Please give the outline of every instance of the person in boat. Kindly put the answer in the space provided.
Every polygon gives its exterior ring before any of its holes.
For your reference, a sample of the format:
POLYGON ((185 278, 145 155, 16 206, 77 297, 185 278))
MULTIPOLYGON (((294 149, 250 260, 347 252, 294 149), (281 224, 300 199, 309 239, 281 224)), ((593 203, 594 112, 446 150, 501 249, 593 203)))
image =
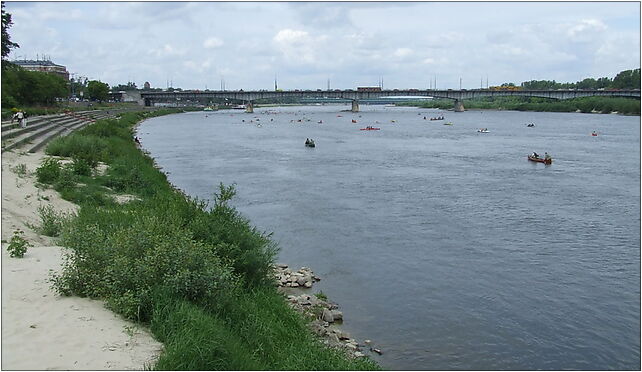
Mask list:
POLYGON ((310 139, 308 138, 306 138, 305 144, 308 145, 310 144, 310 139))
POLYGON ((539 155, 535 152, 533 152, 532 157, 536 158, 537 160, 539 157, 539 155))
POLYGON ((545 151, 545 155, 544 159, 546 160, 550 160, 551 158, 551 156, 546 152, 545 151))

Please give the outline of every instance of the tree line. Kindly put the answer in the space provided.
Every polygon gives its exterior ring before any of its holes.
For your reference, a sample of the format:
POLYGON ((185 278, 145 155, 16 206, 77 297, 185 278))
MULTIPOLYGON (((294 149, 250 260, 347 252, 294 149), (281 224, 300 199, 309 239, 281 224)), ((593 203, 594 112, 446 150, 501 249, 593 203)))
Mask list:
MULTIPOLYGON (((608 77, 602 77, 597 79, 591 78, 584 79, 575 83, 560 83, 553 80, 533 80, 520 83, 521 88, 527 90, 545 90, 568 89, 586 89, 590 90, 605 89, 640 89, 640 69, 634 69, 632 70, 626 70, 619 73, 612 79, 608 77)), ((506 83, 502 86, 514 85, 511 83, 506 83)))

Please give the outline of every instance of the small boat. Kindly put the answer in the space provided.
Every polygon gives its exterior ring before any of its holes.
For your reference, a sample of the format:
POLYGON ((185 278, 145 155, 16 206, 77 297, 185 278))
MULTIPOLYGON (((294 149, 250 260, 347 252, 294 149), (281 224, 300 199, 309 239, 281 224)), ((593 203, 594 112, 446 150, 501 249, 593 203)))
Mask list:
POLYGON ((482 133, 489 133, 489 130, 486 128, 481 129, 477 130, 477 132, 482 133))
POLYGON ((357 120, 353 119, 350 121, 353 123, 357 123, 357 120))
POLYGON ((536 126, 532 123, 530 123, 525 126, 529 127, 533 127, 536 126))
POLYGON ((590 134, 593 136, 598 136, 597 132, 594 131, 590 134))
POLYGON ((440 120, 444 120, 444 117, 442 116, 440 117, 438 117, 430 118, 431 121, 440 120))
POLYGON ((306 143, 305 145, 306 147, 310 147, 314 148, 315 147, 315 143, 311 142, 313 143, 306 143))
POLYGON ((536 157, 532 155, 528 155, 528 160, 535 162, 538 162, 546 164, 552 164, 552 158, 548 157, 549 158, 542 158, 536 157))
POLYGON ((453 123, 451 122, 447 122, 442 125, 453 125, 453 123))
POLYGON ((380 128, 369 126, 368 126, 364 128, 360 128, 360 130, 380 130, 380 128))

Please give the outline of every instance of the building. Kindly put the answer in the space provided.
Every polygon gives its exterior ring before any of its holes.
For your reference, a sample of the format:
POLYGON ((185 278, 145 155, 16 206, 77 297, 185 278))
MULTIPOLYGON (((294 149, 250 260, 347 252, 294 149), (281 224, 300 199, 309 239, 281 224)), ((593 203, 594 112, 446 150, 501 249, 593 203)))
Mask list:
POLYGON ((150 83, 149 82, 145 82, 144 85, 144 89, 147 90, 151 89, 150 83))
POLYGON ((36 71, 50 73, 60 76, 67 81, 69 80, 69 72, 67 71, 65 66, 58 65, 48 60, 15 60, 11 62, 29 71, 36 71))

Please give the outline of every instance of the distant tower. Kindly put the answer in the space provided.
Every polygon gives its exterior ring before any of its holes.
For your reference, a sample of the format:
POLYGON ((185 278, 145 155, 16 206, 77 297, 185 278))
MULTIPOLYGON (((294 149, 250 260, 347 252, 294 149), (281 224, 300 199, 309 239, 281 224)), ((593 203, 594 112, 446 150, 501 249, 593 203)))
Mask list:
POLYGON ((278 89, 277 81, 277 77, 275 73, 274 88, 274 90, 277 91, 278 89))

